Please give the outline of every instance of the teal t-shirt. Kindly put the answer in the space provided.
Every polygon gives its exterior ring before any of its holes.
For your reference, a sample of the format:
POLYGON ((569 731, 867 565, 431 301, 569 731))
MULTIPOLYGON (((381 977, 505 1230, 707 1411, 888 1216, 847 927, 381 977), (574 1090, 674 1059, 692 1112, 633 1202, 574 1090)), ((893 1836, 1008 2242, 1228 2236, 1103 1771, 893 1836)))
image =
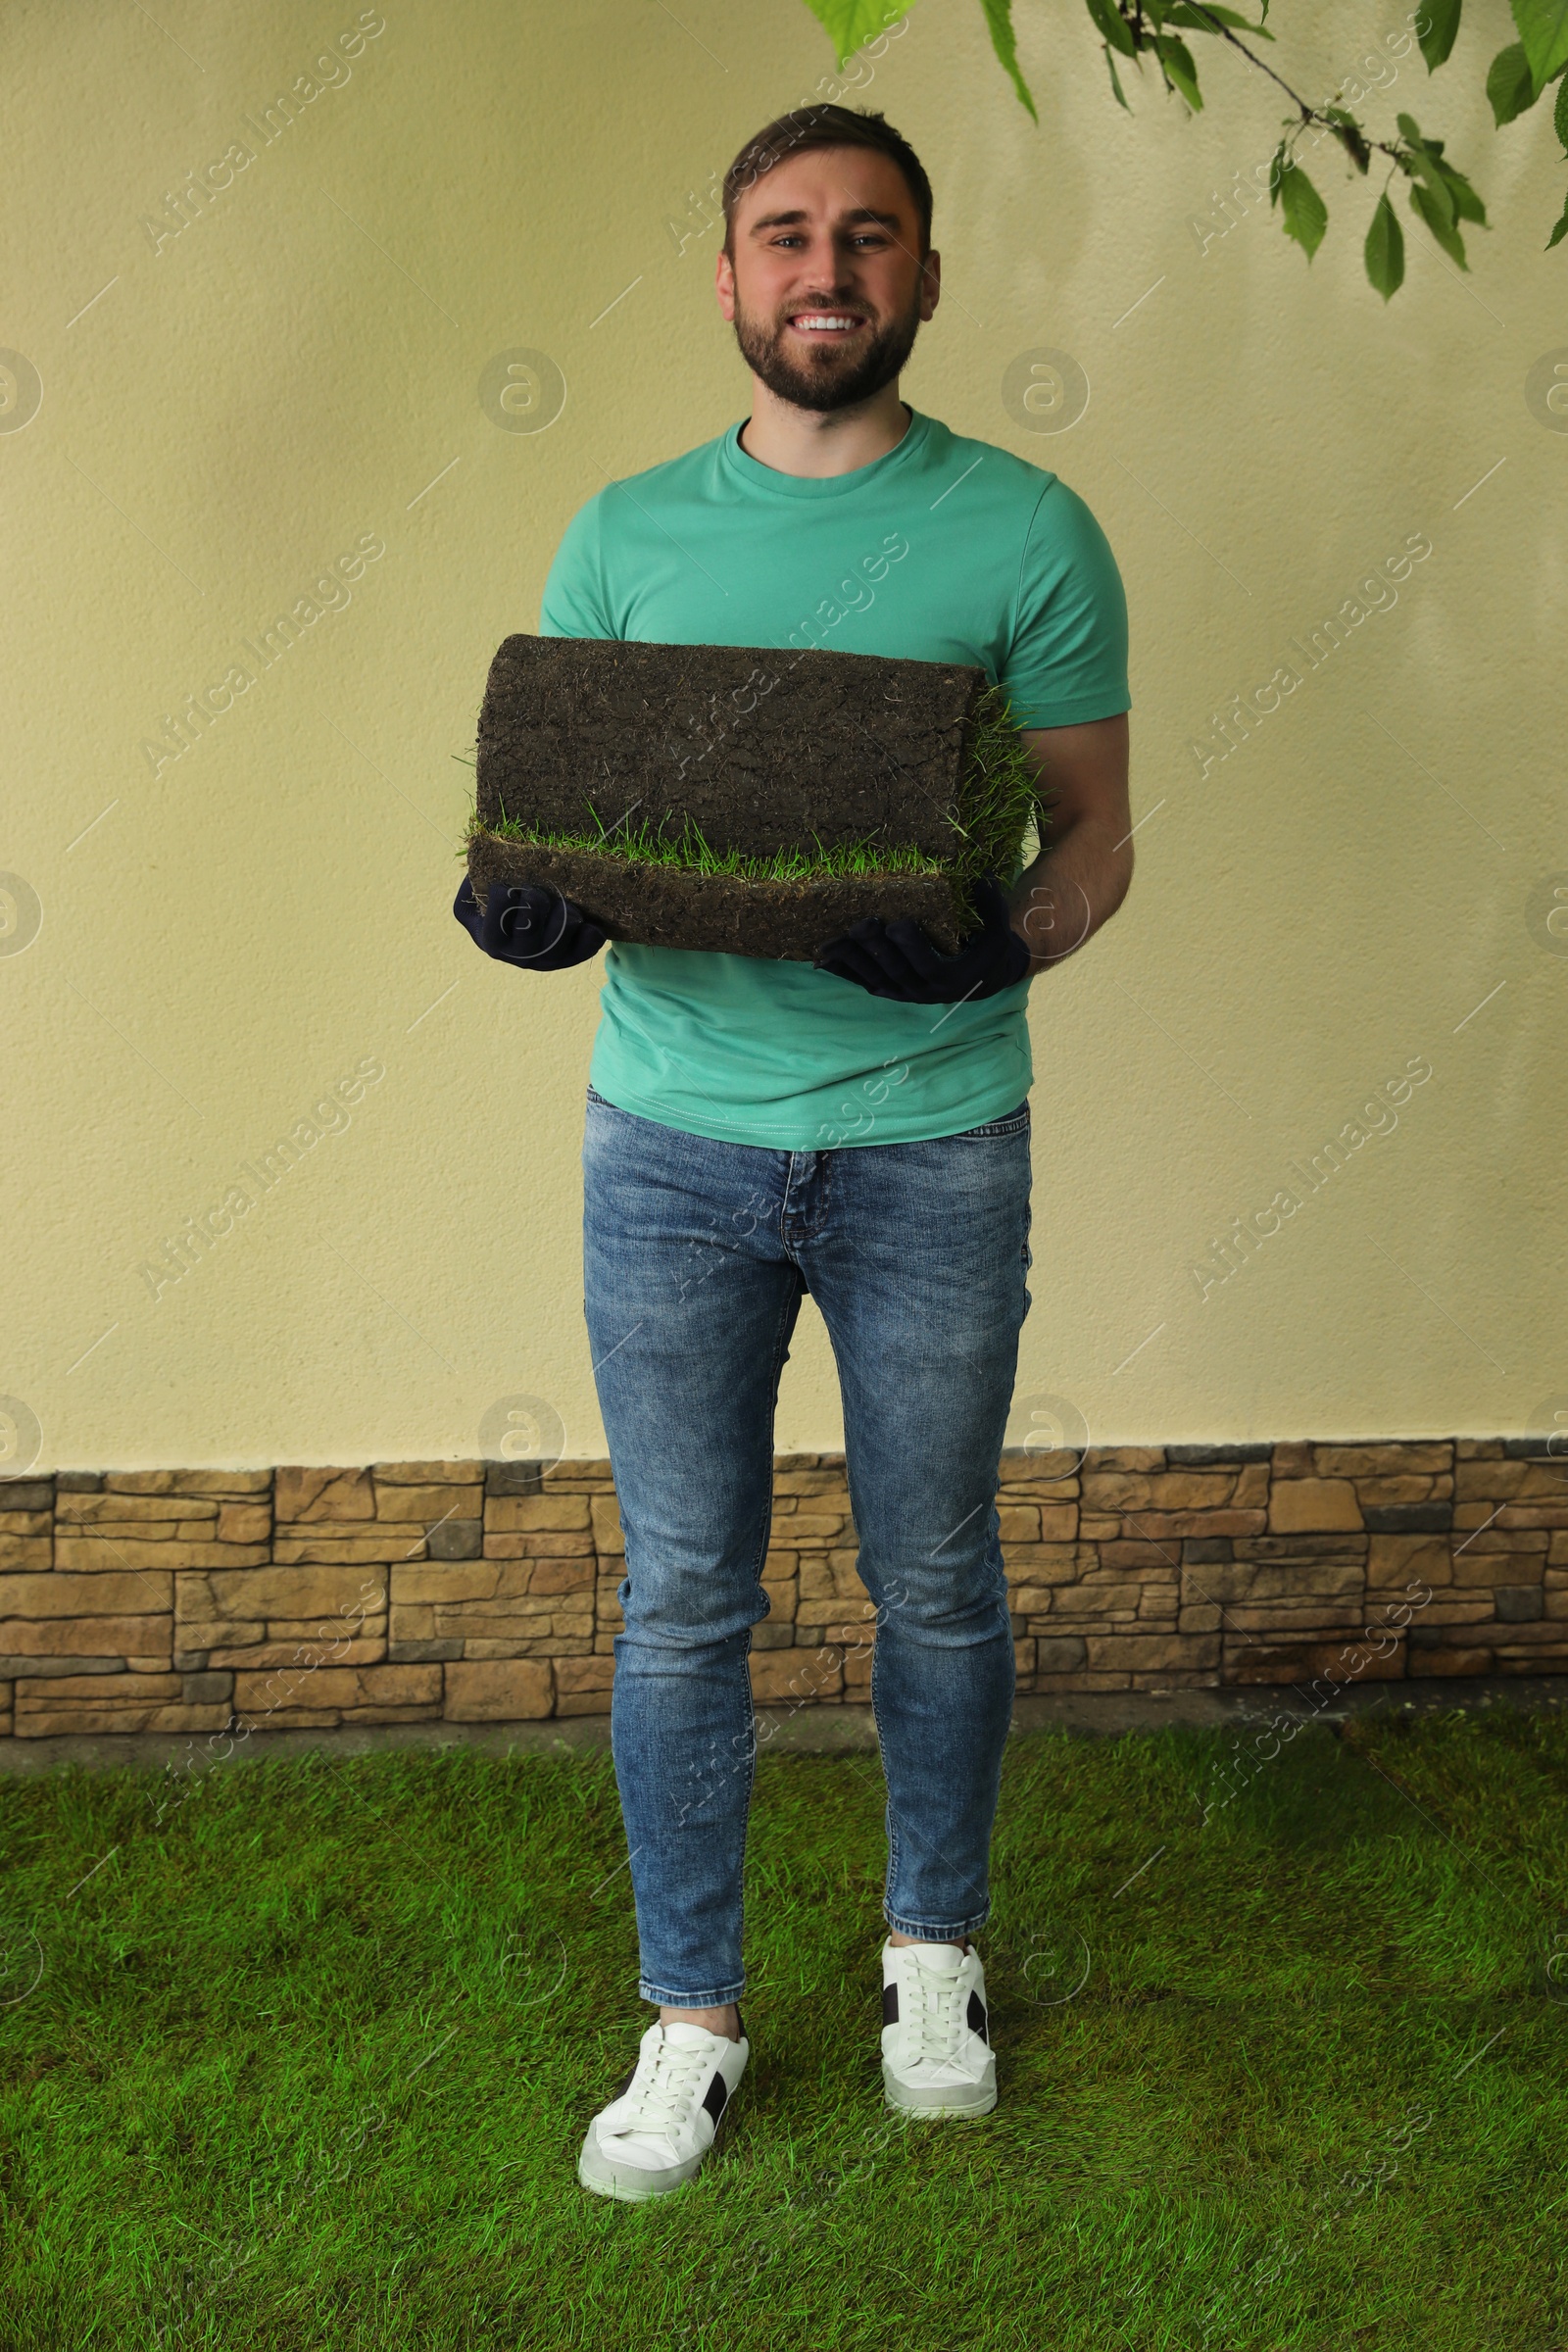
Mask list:
MULTIPOLYGON (((539 628, 544 635, 766 648, 775 656, 817 648, 977 665, 1007 689, 1018 725, 1039 728, 1095 720, 1129 710, 1127 603, 1113 554, 1087 504, 1056 475, 915 411, 901 442, 872 463, 826 479, 794 475, 764 466, 740 447, 740 424, 685 455, 605 487, 571 517, 546 580, 539 628)), ((589 1082, 612 1104, 697 1135, 786 1151, 920 1140, 958 1133, 1015 1109, 1033 1082, 1024 983, 985 1000, 939 1006, 896 1004, 804 963, 615 943, 609 948, 589 1082)), ((694 757, 744 716, 713 714, 710 730, 693 734, 694 757)))

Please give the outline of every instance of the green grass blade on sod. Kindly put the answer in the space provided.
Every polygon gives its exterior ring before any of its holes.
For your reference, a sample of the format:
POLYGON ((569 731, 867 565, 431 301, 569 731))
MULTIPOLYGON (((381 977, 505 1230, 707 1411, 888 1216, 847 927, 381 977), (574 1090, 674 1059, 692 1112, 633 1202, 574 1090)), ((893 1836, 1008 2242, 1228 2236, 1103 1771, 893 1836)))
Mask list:
POLYGON ((79 2347, 680 2347, 686 2352, 972 2345, 1085 2352, 1397 2347, 1429 2352, 1544 2352, 1564 2339, 1564 2078, 1568 1724, 1501 1712, 1308 1727, 1265 1760, 1250 1733, 1172 1731, 1102 1741, 1036 1733, 1009 1745, 993 1858, 994 1920, 981 1936, 1000 2062, 1000 2107, 971 2127, 895 2119, 882 2107, 878 2052, 884 1788, 873 1754, 762 1756, 747 1858, 750 2065, 727 2144, 679 2197, 633 2209, 585 2195, 573 2174, 584 2128, 629 2066, 644 2024, 623 1838, 609 1755, 495 1757, 461 1751, 216 1765, 198 1780, 67 1770, 0 1786, 5 1931, 0 2024, 5 2352, 79 2347))

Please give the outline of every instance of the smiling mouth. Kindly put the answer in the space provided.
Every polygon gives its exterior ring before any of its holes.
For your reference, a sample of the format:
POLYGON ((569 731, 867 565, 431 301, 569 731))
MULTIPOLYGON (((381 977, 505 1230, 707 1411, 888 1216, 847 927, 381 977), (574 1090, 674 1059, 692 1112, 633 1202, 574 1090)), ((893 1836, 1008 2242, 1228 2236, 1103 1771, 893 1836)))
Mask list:
POLYGON ((787 322, 796 332, 830 341, 858 330, 866 322, 859 315, 829 311, 809 311, 793 316, 787 322))

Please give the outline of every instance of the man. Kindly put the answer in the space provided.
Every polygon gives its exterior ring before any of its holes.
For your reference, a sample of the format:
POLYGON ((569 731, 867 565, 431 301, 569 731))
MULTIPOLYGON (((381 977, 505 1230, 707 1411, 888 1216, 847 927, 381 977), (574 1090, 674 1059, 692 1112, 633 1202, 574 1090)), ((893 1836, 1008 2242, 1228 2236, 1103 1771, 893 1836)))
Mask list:
MULTIPOLYGON (((928 178, 883 117, 827 104, 785 116, 750 140, 726 174, 716 298, 753 374, 753 413, 714 441, 600 492, 569 522, 544 590, 542 633, 760 648, 760 678, 808 645, 979 665, 1006 687, 1052 807, 1048 849, 1027 870, 982 890, 983 925, 948 958, 912 924, 860 922, 808 964, 617 945, 609 952, 585 1127, 585 1312, 627 1548, 611 1723, 640 1939, 640 1997, 659 2006, 631 2076, 591 2124, 578 2167, 584 2186, 628 2200, 669 2192, 697 2173, 750 2054, 741 2019, 743 1853, 757 1744, 748 1665, 752 1627, 766 1616, 774 1399, 803 1293, 816 1298, 838 1360, 859 1573, 876 1607, 872 1698, 888 1790, 882 2052, 886 2100, 923 2115, 978 2117, 998 2096, 976 1935, 989 1918, 988 1849, 1015 1680, 995 1494, 1030 1267, 1028 981, 1082 946, 1118 906, 1131 881, 1125 601, 1111 551, 1084 502, 1055 476, 902 404, 897 377, 940 295, 928 178)), ((604 945, 601 931, 553 891, 493 890, 482 919, 466 882, 454 908, 488 954, 538 972, 571 966, 604 945)))

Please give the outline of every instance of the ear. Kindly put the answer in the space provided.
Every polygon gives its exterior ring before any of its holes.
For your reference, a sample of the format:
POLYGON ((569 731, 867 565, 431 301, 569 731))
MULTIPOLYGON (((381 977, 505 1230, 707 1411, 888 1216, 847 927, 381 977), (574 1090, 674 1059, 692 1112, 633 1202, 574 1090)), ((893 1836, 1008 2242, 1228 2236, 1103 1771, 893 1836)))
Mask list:
POLYGON ((727 322, 733 322, 736 291, 734 270, 729 257, 721 248, 716 258, 715 269, 715 296, 722 315, 727 322))

